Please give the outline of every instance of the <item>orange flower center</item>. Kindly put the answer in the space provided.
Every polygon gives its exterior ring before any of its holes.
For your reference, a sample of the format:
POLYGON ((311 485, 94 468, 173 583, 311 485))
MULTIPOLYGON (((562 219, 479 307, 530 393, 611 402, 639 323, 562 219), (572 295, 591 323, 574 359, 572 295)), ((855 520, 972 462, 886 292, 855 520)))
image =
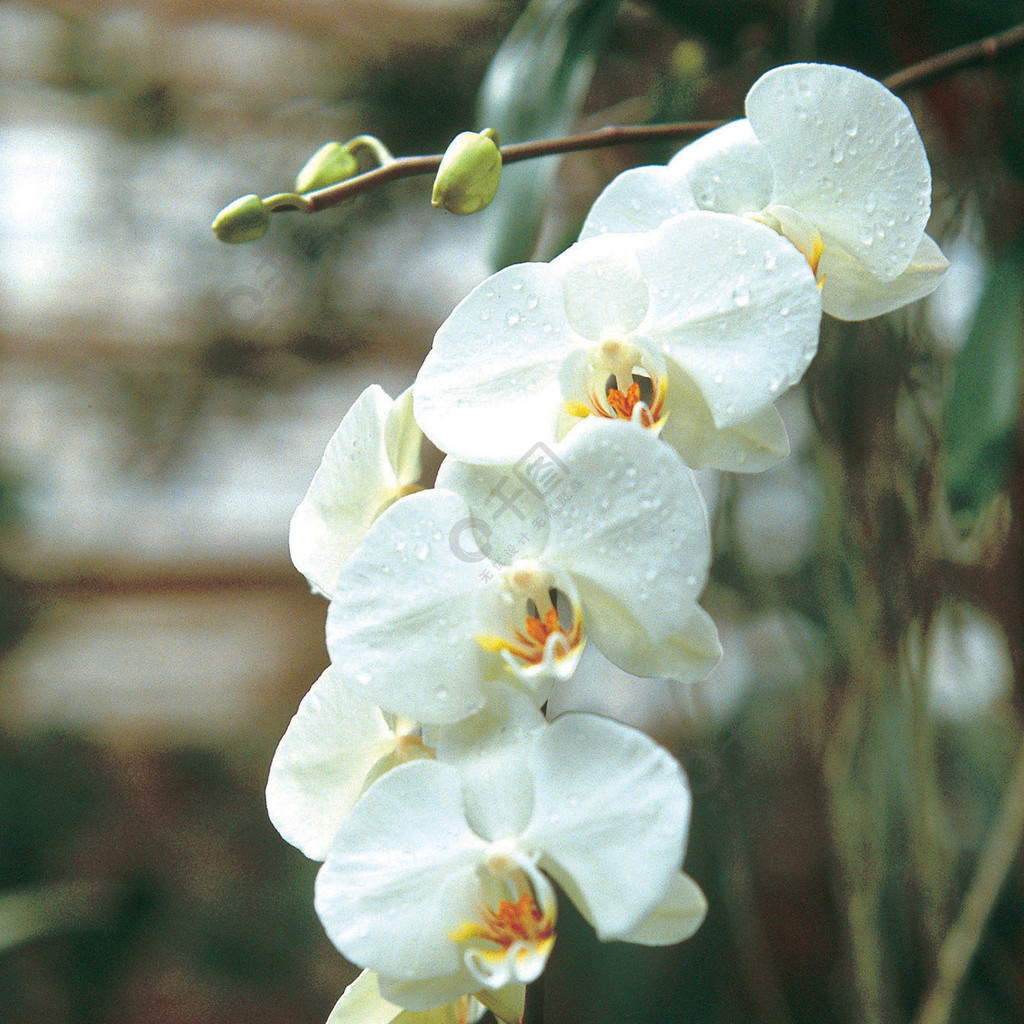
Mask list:
POLYGON ((660 425, 664 405, 665 391, 665 381, 661 379, 651 382, 652 392, 649 405, 644 402, 640 383, 635 380, 624 391, 616 387, 607 387, 603 398, 593 386, 588 388, 589 405, 583 406, 570 405, 570 411, 577 415, 587 415, 596 414, 601 417, 628 420, 633 419, 636 408, 640 404, 641 410, 638 420, 642 426, 649 429, 660 425))

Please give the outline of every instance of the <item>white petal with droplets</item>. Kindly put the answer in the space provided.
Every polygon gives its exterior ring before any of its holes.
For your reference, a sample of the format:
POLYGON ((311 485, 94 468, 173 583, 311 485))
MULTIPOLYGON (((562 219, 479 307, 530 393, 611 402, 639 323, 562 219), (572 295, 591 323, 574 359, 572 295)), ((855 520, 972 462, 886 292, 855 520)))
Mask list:
POLYGON ((277 748, 269 772, 266 795, 269 818, 283 837, 312 859, 323 860, 339 825, 360 795, 375 764, 395 748, 395 737, 378 708, 350 690, 339 671, 328 667, 304 697, 277 748))
POLYGON ((398 767, 369 788, 340 827, 315 882, 315 908, 330 938, 341 952, 353 962, 392 978, 411 981, 439 978, 461 970, 461 951, 447 936, 464 921, 473 918, 482 894, 475 870, 483 863, 487 843, 468 828, 462 809, 462 785, 456 768, 431 761, 420 761, 398 767))
POLYGON ((772 69, 755 82, 746 98, 746 116, 766 150, 774 172, 774 200, 793 206, 815 223, 819 231, 863 263, 880 280, 892 280, 907 268, 918 246, 930 213, 931 177, 926 152, 907 105, 877 81, 848 68, 816 64, 796 64, 772 69))
POLYGON ((883 282, 874 277, 866 267, 835 247, 826 250, 820 265, 824 278, 822 297, 824 311, 841 320, 860 320, 890 312, 931 293, 943 279, 950 264, 937 245, 928 235, 924 235, 910 264, 896 279, 883 282))
POLYGON ((710 538, 703 498, 694 477, 675 452, 647 430, 627 422, 588 420, 575 427, 556 450, 567 477, 558 502, 550 504, 551 534, 543 559, 571 574, 578 589, 587 627, 588 594, 595 587, 610 595, 638 621, 655 642, 675 633, 702 587, 710 561, 710 538))
POLYGON ((327 615, 327 645, 333 662, 360 693, 385 709, 425 722, 453 722, 472 713, 484 704, 481 669, 482 652, 476 640, 471 597, 481 585, 482 553, 475 551, 468 525, 470 511, 459 495, 433 489, 403 498, 378 519, 345 567, 327 615))
POLYGON ((605 188, 592 205, 579 236, 581 241, 596 235, 641 232, 654 229, 671 216, 696 208, 695 201, 685 188, 681 188, 678 176, 664 166, 652 165, 628 169, 615 177, 605 188))
POLYGON ((638 254, 652 298, 649 315, 637 334, 648 340, 688 374, 700 388, 717 428, 738 425, 763 411, 784 390, 799 380, 816 351, 821 312, 820 293, 804 257, 787 241, 765 226, 739 217, 702 211, 680 215, 645 237, 638 254))
POLYGON ((549 263, 513 265, 485 280, 456 307, 439 329, 414 385, 414 412, 422 430, 442 451, 468 461, 512 464, 536 442, 554 442, 560 396, 556 371, 566 353, 586 343, 568 326, 560 279, 549 263))
POLYGON ((543 732, 530 756, 536 797, 534 816, 519 842, 543 853, 539 864, 569 891, 593 923, 600 939, 619 938, 635 927, 661 902, 680 866, 686 841, 690 809, 690 794, 679 764, 665 750, 637 730, 594 715, 572 713, 561 716, 543 732))
POLYGON ((371 385, 356 400, 329 441, 321 463, 291 521, 289 535, 289 545, 293 563, 307 578, 313 588, 330 597, 344 564, 380 511, 396 498, 399 482, 389 458, 386 441, 387 423, 394 404, 388 395, 377 385, 371 385))
POLYGON ((668 168, 693 199, 696 208, 726 213, 739 214, 761 211, 771 201, 773 181, 772 169, 764 148, 745 118, 726 124, 706 134, 683 148, 669 161, 668 168))

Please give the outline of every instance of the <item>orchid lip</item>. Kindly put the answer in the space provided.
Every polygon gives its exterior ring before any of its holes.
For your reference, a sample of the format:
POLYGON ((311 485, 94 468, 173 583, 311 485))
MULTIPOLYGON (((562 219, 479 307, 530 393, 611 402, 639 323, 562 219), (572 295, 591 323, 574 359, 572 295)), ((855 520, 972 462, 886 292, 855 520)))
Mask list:
POLYGON ((554 929, 557 907, 552 886, 529 857, 517 850, 502 850, 494 852, 486 861, 487 870, 505 890, 495 903, 484 902, 477 909, 476 919, 464 921, 448 935, 451 940, 464 946, 463 958, 466 967, 478 982, 490 989, 499 988, 513 981, 528 982, 535 980, 542 972, 554 943, 554 929))
POLYGON ((533 560, 523 559, 505 569, 502 599, 508 610, 504 625, 499 631, 477 635, 477 642, 486 650, 498 653, 515 674, 538 672, 560 678, 572 671, 582 650, 583 640, 582 612, 577 603, 563 590, 556 585, 556 580, 533 560))

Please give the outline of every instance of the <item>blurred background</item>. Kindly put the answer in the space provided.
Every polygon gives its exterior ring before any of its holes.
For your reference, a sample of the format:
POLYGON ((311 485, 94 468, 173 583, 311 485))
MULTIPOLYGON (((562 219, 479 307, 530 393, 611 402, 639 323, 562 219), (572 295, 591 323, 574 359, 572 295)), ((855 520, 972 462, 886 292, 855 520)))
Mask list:
MULTIPOLYGON (((0 1020, 3 1024, 322 1023, 353 971, 328 944, 311 909, 315 866, 282 842, 267 821, 262 792, 272 752, 299 700, 325 664, 324 606, 288 562, 287 523, 349 402, 371 381, 395 395, 411 381, 440 321, 475 283, 506 262, 553 256, 573 239, 591 200, 620 169, 669 158, 671 147, 624 147, 511 167, 493 208, 467 219, 430 209, 428 179, 397 183, 313 217, 279 214, 265 240, 233 248, 215 242, 208 223, 236 195, 284 191, 321 143, 370 131, 398 154, 439 152, 460 129, 495 125, 506 142, 603 124, 739 116, 747 87, 768 67, 798 59, 831 60, 877 76, 1024 20, 1020 0, 387 0, 102 4, 0 5, 0 1020)), ((716 564, 704 602, 719 623, 726 657, 705 685, 684 690, 604 675, 562 699, 645 727, 679 756, 689 772, 696 802, 687 868, 708 893, 712 910, 693 941, 660 951, 597 943, 563 899, 558 945, 530 1012, 552 1024, 693 1023, 1010 1024, 1024 1019, 1024 761, 1020 757, 1024 643, 1020 527, 1024 503, 1020 407, 1024 312, 1024 61, 1020 49, 907 93, 932 159, 935 193, 931 230, 953 262, 946 284, 925 303, 864 325, 827 320, 811 374, 782 404, 794 454, 772 473, 704 479, 715 522, 716 564), (985 927, 952 932, 967 898, 985 927)))

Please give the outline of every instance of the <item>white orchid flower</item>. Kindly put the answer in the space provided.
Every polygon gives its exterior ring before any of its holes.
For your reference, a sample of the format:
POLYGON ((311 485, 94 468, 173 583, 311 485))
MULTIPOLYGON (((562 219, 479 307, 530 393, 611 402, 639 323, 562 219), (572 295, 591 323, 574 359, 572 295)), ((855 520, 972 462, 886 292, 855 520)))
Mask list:
MULTIPOLYGON (((327 1019, 326 1024, 476 1024, 486 1011, 485 1007, 471 996, 464 996, 455 1002, 424 1011, 409 1011, 386 1000, 380 993, 376 974, 364 970, 346 989, 327 1019)), ((521 992, 519 1000, 520 1004, 525 993, 521 992)), ((510 1016, 501 1019, 510 1020, 515 1019, 510 1016)), ((521 1009, 517 1017, 522 1016, 521 1009)))
POLYGON ((721 654, 714 625, 696 601, 705 584, 710 560, 710 541, 703 501, 692 474, 673 451, 635 424, 585 422, 549 452, 562 479, 544 504, 546 519, 505 562, 482 551, 474 537, 481 487, 464 468, 450 467, 442 481, 463 491, 436 489, 403 498, 379 518, 344 568, 327 615, 327 644, 333 662, 369 701, 424 723, 452 723, 472 714, 485 704, 494 675, 517 680, 542 704, 554 680, 572 673, 587 636, 612 660, 638 675, 692 679, 704 677, 721 654))
POLYGON ((580 237, 653 229, 669 217, 688 209, 713 210, 759 220, 789 239, 804 255, 821 285, 823 311, 843 320, 860 320, 890 311, 931 293, 950 265, 932 239, 923 233, 930 214, 931 174, 925 149, 908 107, 880 83, 848 68, 815 64, 794 64, 773 69, 756 81, 746 96, 746 118, 723 126, 682 149, 666 166, 634 168, 617 177, 593 204, 580 237))
POLYGON ((420 1010, 449 1003, 463 995, 533 981, 542 971, 555 939, 556 903, 550 875, 581 908, 602 939, 664 940, 670 932, 687 933, 703 913, 701 898, 679 881, 690 811, 690 796, 680 766, 669 754, 638 731, 598 716, 569 713, 548 726, 539 712, 511 693, 506 704, 490 705, 478 719, 440 733, 438 760, 413 762, 394 769, 367 790, 340 827, 315 884, 315 907, 330 938, 350 961, 378 973, 381 995, 400 1006, 420 1010))
POLYGON ((338 827, 364 789, 387 770, 408 760, 433 756, 433 751, 423 745, 416 722, 386 714, 355 692, 336 668, 325 670, 301 702, 272 758, 266 791, 268 815, 282 837, 312 859, 322 861, 338 827))
POLYGON ((314 589, 330 598, 342 567, 376 517, 401 496, 414 491, 421 472, 420 457, 422 435, 413 418, 411 388, 394 401, 377 385, 370 385, 352 405, 328 443, 321 463, 291 521, 289 539, 292 561, 314 589))
POLYGON ((548 263, 514 265, 499 272, 472 291, 442 324, 415 383, 415 414, 426 435, 444 451, 469 462, 513 463, 536 442, 552 445, 583 419, 629 419, 655 431, 692 466, 751 471, 763 469, 787 454, 789 438, 771 402, 801 377, 816 350, 821 309, 819 292, 805 259, 774 231, 749 219, 699 211, 684 213, 643 234, 588 238, 548 263))

